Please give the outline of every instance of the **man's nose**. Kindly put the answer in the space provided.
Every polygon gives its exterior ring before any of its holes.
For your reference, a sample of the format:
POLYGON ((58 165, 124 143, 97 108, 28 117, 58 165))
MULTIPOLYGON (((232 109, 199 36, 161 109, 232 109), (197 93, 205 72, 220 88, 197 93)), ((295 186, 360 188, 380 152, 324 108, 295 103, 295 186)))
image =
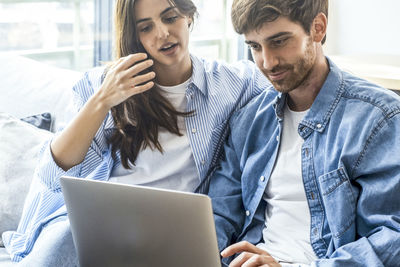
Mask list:
POLYGON ((279 64, 279 61, 277 56, 272 53, 267 49, 263 49, 262 54, 262 64, 264 69, 269 70, 273 69, 273 68, 279 64))

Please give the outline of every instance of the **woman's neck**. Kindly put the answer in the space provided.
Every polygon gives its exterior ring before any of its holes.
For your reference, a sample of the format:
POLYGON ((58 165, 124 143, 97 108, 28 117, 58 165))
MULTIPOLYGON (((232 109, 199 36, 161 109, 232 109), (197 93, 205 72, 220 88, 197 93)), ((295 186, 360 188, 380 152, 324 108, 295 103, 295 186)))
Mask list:
POLYGON ((181 64, 167 66, 163 65, 159 65, 155 64, 154 66, 154 70, 156 74, 156 82, 163 86, 172 86, 182 84, 190 78, 192 74, 192 63, 189 55, 187 59, 181 64))

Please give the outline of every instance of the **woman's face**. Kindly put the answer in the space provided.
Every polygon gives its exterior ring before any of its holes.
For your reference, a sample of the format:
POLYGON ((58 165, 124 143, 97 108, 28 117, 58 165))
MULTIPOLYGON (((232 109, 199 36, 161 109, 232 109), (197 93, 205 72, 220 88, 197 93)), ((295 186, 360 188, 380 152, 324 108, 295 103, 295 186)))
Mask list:
POLYGON ((189 29, 192 19, 180 13, 177 7, 172 7, 167 0, 137 0, 135 4, 135 14, 137 26, 137 31, 139 39, 146 51, 153 58, 155 67, 171 66, 178 67, 177 71, 179 71, 179 66, 186 66, 187 62, 190 58, 188 49, 189 35, 189 29))

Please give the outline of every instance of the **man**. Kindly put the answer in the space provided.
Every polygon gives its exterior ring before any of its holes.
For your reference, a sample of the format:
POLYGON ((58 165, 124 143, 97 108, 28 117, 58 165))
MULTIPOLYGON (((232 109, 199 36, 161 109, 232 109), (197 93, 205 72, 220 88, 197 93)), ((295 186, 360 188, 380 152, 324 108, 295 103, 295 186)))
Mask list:
POLYGON ((272 90, 267 90, 235 114, 230 121, 231 134, 225 146, 225 157, 211 179, 210 192, 213 202, 216 226, 221 254, 233 266, 399 266, 400 260, 400 98, 393 93, 342 71, 328 58, 324 56, 322 48, 327 28, 328 0, 233 0, 232 19, 237 32, 244 35, 257 65, 272 83, 278 94, 272 90))

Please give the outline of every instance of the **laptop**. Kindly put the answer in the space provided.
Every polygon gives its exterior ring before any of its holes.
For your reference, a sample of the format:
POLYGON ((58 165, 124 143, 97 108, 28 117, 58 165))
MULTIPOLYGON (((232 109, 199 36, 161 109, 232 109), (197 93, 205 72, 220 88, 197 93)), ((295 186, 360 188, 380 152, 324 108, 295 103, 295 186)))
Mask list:
POLYGON ((70 222, 72 234, 81 267, 94 266, 98 267, 107 266, 113 267, 126 266, 151 267, 163 266, 168 267, 220 267, 221 265, 210 198, 205 195, 168 190, 98 181, 64 176, 61 180, 62 191, 64 196, 70 222))

